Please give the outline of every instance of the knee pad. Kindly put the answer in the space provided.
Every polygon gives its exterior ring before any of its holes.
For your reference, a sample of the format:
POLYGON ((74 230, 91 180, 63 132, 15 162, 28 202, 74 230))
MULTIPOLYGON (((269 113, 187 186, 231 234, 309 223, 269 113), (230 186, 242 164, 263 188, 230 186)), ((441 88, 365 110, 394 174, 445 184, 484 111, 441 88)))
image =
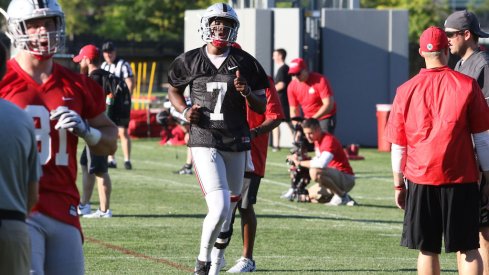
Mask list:
POLYGON ((214 245, 217 249, 224 249, 229 245, 233 231, 232 228, 229 231, 225 232, 220 232, 218 237, 214 245))

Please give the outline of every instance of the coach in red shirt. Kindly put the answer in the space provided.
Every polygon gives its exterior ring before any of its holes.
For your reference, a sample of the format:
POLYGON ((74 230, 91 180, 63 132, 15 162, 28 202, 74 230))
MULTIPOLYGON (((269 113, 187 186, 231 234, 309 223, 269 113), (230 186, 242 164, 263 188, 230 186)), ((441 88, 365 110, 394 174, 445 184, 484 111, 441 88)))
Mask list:
POLYGON ((481 256, 478 251, 479 243, 478 231, 479 221, 479 208, 478 169, 473 150, 472 137, 479 157, 479 162, 485 174, 489 173, 489 109, 476 81, 447 67, 449 54, 448 39, 444 31, 436 27, 429 27, 420 37, 420 53, 426 63, 426 68, 398 88, 386 128, 386 140, 392 143, 392 165, 394 178, 395 200, 398 207, 405 210, 403 232, 400 245, 420 251, 417 266, 419 274, 440 274, 439 256, 443 238, 446 252, 460 252, 461 256, 458 264, 459 274, 482 274, 481 256))
POLYGON ((309 71, 305 62, 302 58, 297 58, 290 61, 288 74, 294 77, 288 87, 287 92, 290 109, 290 117, 296 117, 300 116, 299 105, 302 110, 304 118, 314 118, 320 121, 321 128, 324 132, 328 132, 334 134, 334 130, 336 125, 336 104, 333 95, 333 91, 327 78, 318 73, 309 71))

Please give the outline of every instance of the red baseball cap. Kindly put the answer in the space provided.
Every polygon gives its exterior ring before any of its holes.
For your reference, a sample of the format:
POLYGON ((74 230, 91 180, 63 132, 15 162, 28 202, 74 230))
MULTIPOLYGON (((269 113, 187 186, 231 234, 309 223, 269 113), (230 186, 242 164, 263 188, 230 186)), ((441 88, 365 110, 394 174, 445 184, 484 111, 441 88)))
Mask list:
POLYGON ((296 58, 291 61, 289 65, 289 69, 288 74, 293 75, 297 74, 302 70, 307 68, 305 61, 301 58, 296 58))
POLYGON ((78 63, 85 57, 86 57, 91 60, 93 60, 99 56, 99 51, 97 47, 91 44, 87 45, 82 48, 81 49, 78 55, 73 58, 73 62, 78 63))
POLYGON ((446 35, 445 31, 437 27, 431 26, 425 30, 420 37, 419 43, 420 45, 420 50, 423 52, 435 52, 440 51, 448 47, 448 39, 446 35))

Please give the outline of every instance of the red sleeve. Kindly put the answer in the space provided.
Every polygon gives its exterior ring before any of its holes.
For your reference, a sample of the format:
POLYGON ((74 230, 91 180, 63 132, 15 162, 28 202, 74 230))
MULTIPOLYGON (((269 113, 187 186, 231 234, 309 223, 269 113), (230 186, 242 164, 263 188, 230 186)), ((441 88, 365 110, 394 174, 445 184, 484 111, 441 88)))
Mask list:
POLYGON ((283 119, 285 118, 278 95, 273 81, 270 77, 269 82, 270 80, 270 87, 266 89, 266 94, 267 100, 266 111, 265 113, 266 119, 283 119))
POLYGON ((289 105, 291 107, 296 107, 298 106, 298 102, 296 96, 295 97, 296 87, 296 81, 298 80, 292 80, 289 84, 287 88, 287 93, 289 105))
POLYGON ((401 94, 398 89, 397 93, 394 99, 387 123, 385 127, 385 134, 384 134, 386 141, 399 145, 403 146, 407 145, 407 141, 406 137, 403 110, 402 106, 403 102, 401 94))
POLYGON ((321 98, 321 99, 333 96, 333 91, 331 87, 330 83, 326 77, 320 77, 320 79, 317 89, 321 98))

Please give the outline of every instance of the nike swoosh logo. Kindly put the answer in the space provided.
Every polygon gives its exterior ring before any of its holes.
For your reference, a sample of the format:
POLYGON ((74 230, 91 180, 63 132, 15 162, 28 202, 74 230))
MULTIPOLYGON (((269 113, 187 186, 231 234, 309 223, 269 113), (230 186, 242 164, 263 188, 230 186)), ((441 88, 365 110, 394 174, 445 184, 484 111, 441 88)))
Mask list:
POLYGON ((62 97, 63 102, 64 101, 69 101, 74 99, 71 97, 62 97))
POLYGON ((228 65, 228 70, 232 70, 238 68, 238 66, 229 67, 228 65))

